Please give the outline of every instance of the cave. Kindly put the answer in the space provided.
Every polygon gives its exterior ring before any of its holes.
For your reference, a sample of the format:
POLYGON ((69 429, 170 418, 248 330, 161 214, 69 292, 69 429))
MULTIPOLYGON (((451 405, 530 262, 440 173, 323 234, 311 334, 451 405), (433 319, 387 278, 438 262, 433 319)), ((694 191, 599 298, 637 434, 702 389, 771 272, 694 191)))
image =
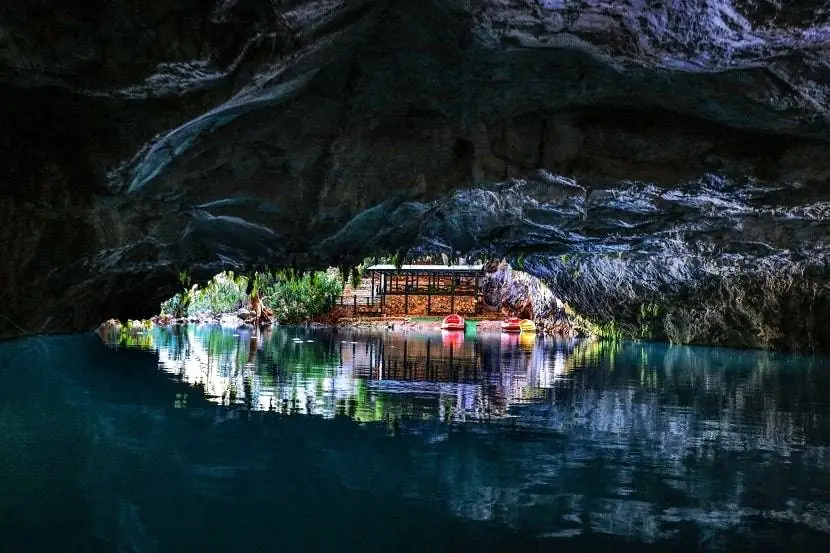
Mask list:
POLYGON ((830 280, 827 237, 830 218, 829 11, 821 1, 713 0, 607 3, 548 0, 288 0, 282 1, 148 0, 120 3, 25 0, 0 8, 0 281, 0 338, 91 329, 110 317, 148 317, 176 290, 180 270, 204 279, 224 269, 244 271, 266 266, 317 267, 349 265, 371 254, 441 248, 502 259, 544 281, 576 310, 599 322, 616 321, 634 337, 646 310, 656 314, 651 337, 677 342, 810 351, 830 349, 830 280))

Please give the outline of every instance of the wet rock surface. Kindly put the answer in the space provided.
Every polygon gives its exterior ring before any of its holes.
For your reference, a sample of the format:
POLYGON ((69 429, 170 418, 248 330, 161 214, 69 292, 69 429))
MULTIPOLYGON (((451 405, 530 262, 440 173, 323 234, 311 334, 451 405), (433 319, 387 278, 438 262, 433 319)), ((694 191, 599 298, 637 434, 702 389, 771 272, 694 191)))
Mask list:
POLYGON ((830 11, 823 2, 792 2, 689 0, 674 3, 531 0, 355 0, 288 0, 281 2, 188 0, 64 3, 26 0, 0 8, 0 217, 1 336, 91 328, 109 317, 148 317, 174 289, 180 269, 199 277, 227 267, 345 264, 371 253, 432 246, 500 254, 554 286, 557 295, 598 320, 616 319, 642 335, 643 305, 660 307, 646 334, 685 341, 792 348, 828 348, 827 248, 830 201, 828 143, 830 11))
POLYGON ((514 316, 524 319, 537 320, 554 317, 563 307, 562 302, 558 300, 544 282, 537 278, 512 268, 508 263, 502 261, 497 263, 489 263, 485 268, 485 276, 482 280, 482 289, 484 304, 491 310, 504 312, 506 316, 514 316))

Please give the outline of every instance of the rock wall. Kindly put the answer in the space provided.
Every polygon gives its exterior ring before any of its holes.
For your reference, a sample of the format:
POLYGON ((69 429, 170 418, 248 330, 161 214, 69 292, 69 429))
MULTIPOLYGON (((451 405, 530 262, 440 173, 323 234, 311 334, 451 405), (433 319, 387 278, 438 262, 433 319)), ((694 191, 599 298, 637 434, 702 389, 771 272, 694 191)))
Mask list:
POLYGON ((615 256, 576 256, 552 259, 546 256, 535 256, 525 260, 535 274, 539 274, 584 316, 610 333, 632 338, 669 340, 676 343, 703 344, 809 352, 830 350, 830 319, 826 315, 830 309, 830 273, 825 264, 809 260, 795 262, 751 260, 752 266, 741 266, 740 260, 732 259, 730 263, 701 262, 699 256, 679 254, 659 260, 645 258, 633 261, 615 256))
POLYGON ((501 310, 522 318, 535 319, 549 318, 555 316, 559 310, 563 308, 563 304, 543 281, 527 273, 513 269, 505 260, 488 264, 482 286, 485 303, 492 308, 501 310))
MULTIPOLYGON (((111 317, 147 318, 174 290, 181 269, 203 279, 221 270, 287 266, 357 265, 365 255, 431 248, 508 257, 515 266, 556 285, 574 307, 602 318, 635 320, 644 300, 665 309, 697 303, 698 292, 722 300, 728 310, 747 303, 733 298, 762 295, 779 299, 741 318, 712 322, 698 333, 674 316, 661 333, 678 339, 739 345, 804 346, 790 328, 791 317, 762 316, 764 331, 745 323, 759 312, 800 314, 798 336, 824 336, 830 193, 830 84, 827 79, 830 14, 821 3, 682 0, 673 3, 516 0, 349 1, 294 0, 278 2, 199 0, 58 4, 25 0, 0 8, 0 206, 0 337, 91 328, 111 317), (581 276, 616 255, 624 269, 585 286, 581 276), (793 285, 782 292, 774 275, 793 275, 793 285), (815 290, 815 300, 798 308, 802 292, 815 290), (578 270, 560 257, 580 259, 578 270)), ((691 320, 717 320, 699 310, 687 314, 691 320)))

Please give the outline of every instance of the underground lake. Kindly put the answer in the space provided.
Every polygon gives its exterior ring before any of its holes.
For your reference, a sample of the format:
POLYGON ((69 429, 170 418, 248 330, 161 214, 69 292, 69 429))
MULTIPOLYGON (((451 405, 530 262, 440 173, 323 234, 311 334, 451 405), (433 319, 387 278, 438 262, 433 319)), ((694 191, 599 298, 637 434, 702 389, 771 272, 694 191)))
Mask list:
POLYGON ((830 553, 830 2, 811 0, 167 0, 93 1, 19 0, 0 7, 0 553, 195 553, 614 552, 830 553))
POLYGON ((545 336, 430 331, 418 332, 280 327, 263 331, 192 325, 153 328, 128 338, 87 333, 0 342, 0 550, 11 552, 225 552, 234 550, 295 552, 338 551, 604 551, 625 546, 641 551, 824 551, 830 536, 830 358, 657 343, 563 340, 545 336))

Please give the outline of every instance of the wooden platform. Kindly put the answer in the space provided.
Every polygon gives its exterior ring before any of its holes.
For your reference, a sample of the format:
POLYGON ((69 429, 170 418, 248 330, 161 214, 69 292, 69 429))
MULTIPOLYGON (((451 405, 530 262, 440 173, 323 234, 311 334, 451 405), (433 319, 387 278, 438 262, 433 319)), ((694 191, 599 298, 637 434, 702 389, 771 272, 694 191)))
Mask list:
POLYGON ((453 266, 429 265, 404 265, 398 268, 391 265, 377 265, 366 268, 366 275, 356 287, 348 283, 344 286, 343 294, 335 303, 333 310, 339 318, 343 317, 369 319, 406 316, 441 317, 455 313, 472 320, 500 320, 503 316, 500 312, 491 310, 483 304, 480 292, 481 266, 475 265, 453 266))

